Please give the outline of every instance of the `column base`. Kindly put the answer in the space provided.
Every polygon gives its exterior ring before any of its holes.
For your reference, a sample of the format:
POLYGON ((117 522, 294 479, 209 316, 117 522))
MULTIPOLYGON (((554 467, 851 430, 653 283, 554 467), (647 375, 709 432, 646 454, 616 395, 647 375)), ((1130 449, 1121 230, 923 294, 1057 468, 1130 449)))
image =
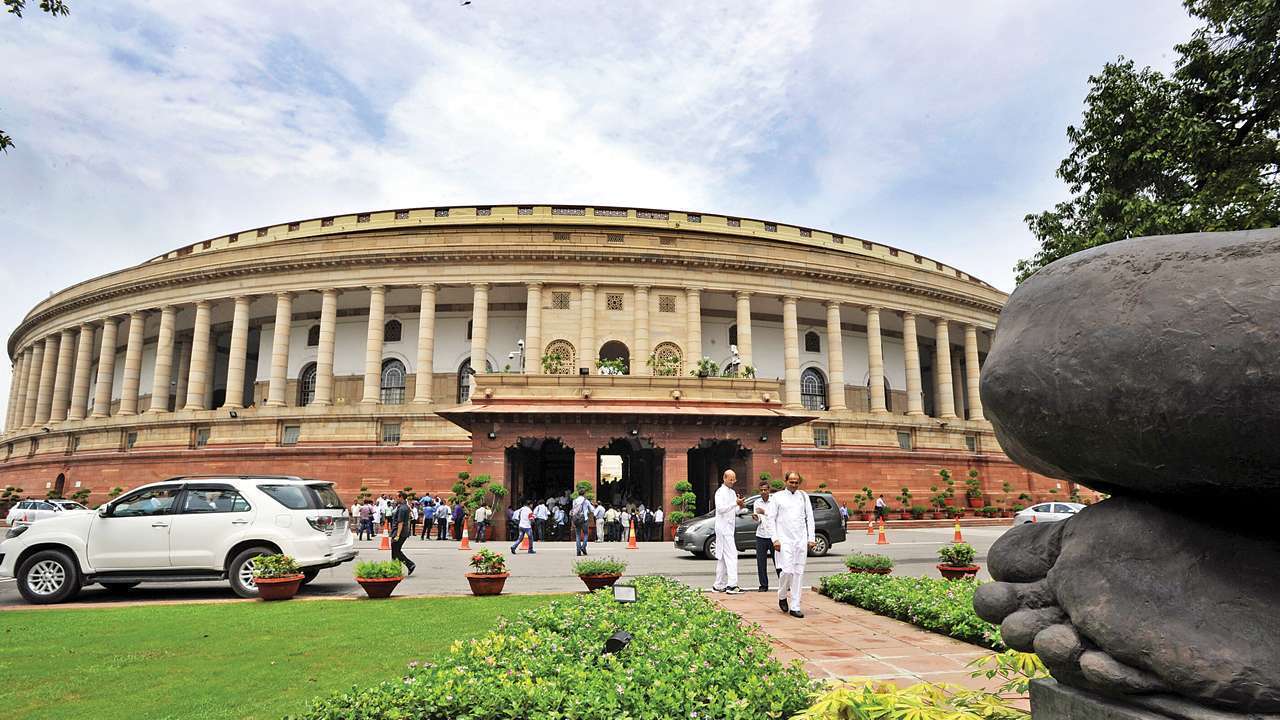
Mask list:
POLYGON ((953 414, 942 414, 936 417, 939 419, 948 420, 956 420, 961 419, 957 415, 953 414))
POLYGON ((88 417, 91 419, 103 419, 111 417, 105 413, 101 413, 95 412, 88 417))
POLYGON ((924 417, 925 413, 922 411, 908 411, 905 415, 912 417, 924 417))
POLYGON ((313 400, 308 406, 323 407, 331 407, 333 402, 329 401, 323 401, 313 400))
POLYGON ((202 404, 198 406, 188 405, 181 408, 182 411, 202 411, 207 409, 202 404))
POLYGON ((264 407, 275 408, 283 407, 287 407, 286 403, 282 401, 267 401, 264 405, 264 407))

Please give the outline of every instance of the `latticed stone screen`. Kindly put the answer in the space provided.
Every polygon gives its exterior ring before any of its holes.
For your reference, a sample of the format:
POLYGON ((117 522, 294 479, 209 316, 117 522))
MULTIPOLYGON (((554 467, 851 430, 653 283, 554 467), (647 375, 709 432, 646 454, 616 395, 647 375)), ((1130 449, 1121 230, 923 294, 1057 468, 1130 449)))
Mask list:
POLYGON ((553 341, 546 346, 543 362, 543 370, 549 374, 564 375, 572 374, 576 366, 576 352, 574 346, 567 340, 560 339, 553 341))

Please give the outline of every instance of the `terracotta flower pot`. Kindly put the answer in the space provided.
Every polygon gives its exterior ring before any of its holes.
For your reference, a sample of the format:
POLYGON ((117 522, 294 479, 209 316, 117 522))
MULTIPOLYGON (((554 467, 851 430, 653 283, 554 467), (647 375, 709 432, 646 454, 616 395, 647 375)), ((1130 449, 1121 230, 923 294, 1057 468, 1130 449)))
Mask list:
POLYGON ((300 573, 295 575, 273 578, 255 578, 254 583, 258 590, 260 600, 267 601, 284 600, 291 599, 298 591, 304 576, 300 573))
POLYGON ((956 566, 942 564, 938 564, 936 567, 944 578, 950 580, 957 580, 975 576, 980 569, 980 565, 956 566))
POLYGON ((403 577, 383 578, 358 578, 357 576, 356 581, 365 591, 370 599, 383 599, 389 597, 392 593, 394 589, 403 579, 403 577))
POLYGON ((985 503, 984 498, 980 497, 966 497, 968 508, 978 509, 984 507, 985 503))
POLYGON ((595 590, 612 586, 622 576, 619 574, 601 574, 597 575, 578 575, 590 592, 594 592, 595 590))
POLYGON ((898 519, 903 520, 907 520, 911 518, 910 512, 898 512, 898 519))
POLYGON ((932 519, 937 520, 944 519, 946 514, 945 512, 934 511, 930 513, 932 519))
POLYGON ((945 497, 944 500, 944 506, 952 507, 956 505, 956 499, 953 497, 945 497))
POLYGON ((465 573, 467 579, 474 595, 480 596, 497 595, 501 593, 509 573, 491 574, 465 573))

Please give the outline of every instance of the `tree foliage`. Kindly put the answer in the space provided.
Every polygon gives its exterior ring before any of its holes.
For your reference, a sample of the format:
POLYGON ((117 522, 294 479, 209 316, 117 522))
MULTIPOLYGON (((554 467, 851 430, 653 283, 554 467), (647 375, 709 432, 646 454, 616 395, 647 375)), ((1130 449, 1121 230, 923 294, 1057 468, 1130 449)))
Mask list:
POLYGON ((1068 185, 1073 197, 1045 212, 1029 214, 1024 218, 1041 247, 1034 257, 1020 261, 1015 268, 1019 282, 1043 266, 1080 250, 1131 237, 1173 233, 1253 229, 1280 225, 1280 46, 1280 0, 1183 0, 1191 15, 1205 21, 1188 42, 1175 46, 1178 59, 1170 76, 1147 67, 1139 70, 1132 61, 1122 57, 1092 77, 1081 122, 1067 129, 1071 150, 1056 172, 1068 185))
MULTIPOLYGON (((40 0, 39 9, 55 17, 69 14, 71 8, 62 0, 40 0)), ((26 6, 26 0, 2 0, 7 13, 11 14, 20 19, 26 6)), ((0 130, 0 151, 7 153, 9 148, 15 146, 12 138, 2 130, 0 130)))

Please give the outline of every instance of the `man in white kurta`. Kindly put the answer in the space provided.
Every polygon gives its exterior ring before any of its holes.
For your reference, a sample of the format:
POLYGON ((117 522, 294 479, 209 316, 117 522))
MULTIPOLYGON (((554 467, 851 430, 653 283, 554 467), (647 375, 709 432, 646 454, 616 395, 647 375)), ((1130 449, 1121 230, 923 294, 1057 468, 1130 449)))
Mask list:
POLYGON ((743 501, 733 489, 736 482, 736 475, 733 470, 726 470, 722 477, 722 483, 714 495, 715 518, 714 522, 715 532, 717 569, 713 591, 737 594, 742 592, 738 585, 737 551, 735 538, 736 518, 739 509, 743 507, 743 501))
POLYGON ((803 576, 808 550, 814 548, 816 543, 813 511, 807 494, 799 490, 801 479, 798 473, 788 472, 785 478, 785 489, 772 497, 772 502, 776 503, 773 532, 776 566, 780 572, 779 605, 781 610, 799 618, 805 617, 800 607, 803 576))

